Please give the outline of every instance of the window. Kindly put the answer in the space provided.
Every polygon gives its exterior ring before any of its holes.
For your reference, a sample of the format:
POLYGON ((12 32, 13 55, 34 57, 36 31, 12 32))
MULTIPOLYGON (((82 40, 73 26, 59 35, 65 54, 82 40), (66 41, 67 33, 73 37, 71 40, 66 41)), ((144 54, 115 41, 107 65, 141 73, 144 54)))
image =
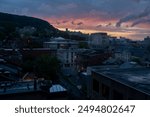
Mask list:
POLYGON ((72 64, 74 62, 72 58, 71 61, 72 64))
POLYGON ((102 84, 102 96, 108 99, 109 97, 109 90, 110 90, 108 86, 104 84, 102 84))
POLYGON ((65 67, 70 67, 70 64, 65 64, 65 67))
POLYGON ((99 92, 99 82, 95 79, 93 79, 93 90, 97 92, 98 94, 99 92))
POLYGON ((73 56, 73 54, 75 53, 71 52, 71 56, 73 56))
POLYGON ((67 58, 66 63, 69 63, 69 60, 67 58))

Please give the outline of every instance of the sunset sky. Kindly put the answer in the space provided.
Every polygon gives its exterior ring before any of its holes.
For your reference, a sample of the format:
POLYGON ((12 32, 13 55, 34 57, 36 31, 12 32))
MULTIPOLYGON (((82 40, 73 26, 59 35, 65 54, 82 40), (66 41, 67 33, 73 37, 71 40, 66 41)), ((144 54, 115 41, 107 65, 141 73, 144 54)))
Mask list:
POLYGON ((60 29, 64 29, 67 28, 71 30, 81 31, 86 33, 101 32, 108 32, 110 35, 115 36, 124 36, 133 39, 142 39, 147 36, 150 36, 150 0, 0 0, 0 12, 10 13, 22 15, 32 16, 46 20, 50 23, 55 27, 60 29))

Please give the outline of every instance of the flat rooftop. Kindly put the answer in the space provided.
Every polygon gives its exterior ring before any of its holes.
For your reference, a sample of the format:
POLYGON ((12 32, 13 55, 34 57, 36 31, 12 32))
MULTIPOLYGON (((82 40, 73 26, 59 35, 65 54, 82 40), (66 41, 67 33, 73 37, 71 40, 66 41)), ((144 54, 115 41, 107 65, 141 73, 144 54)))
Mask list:
POLYGON ((112 80, 116 81, 127 86, 135 89, 139 91, 147 94, 150 95, 150 68, 130 68, 132 69, 128 68, 130 69, 103 69, 105 70, 99 69, 100 70, 96 69, 92 70, 99 74, 103 75, 111 79, 112 80))
MULTIPOLYGON (((0 82, 0 95, 10 94, 21 93, 31 92, 35 91, 34 88, 34 81, 28 81, 24 82, 16 82, 14 85, 13 82, 9 82, 11 83, 7 82, 7 85, 5 84, 6 82, 0 82)), ((37 91, 39 91, 39 87, 37 84, 37 91)))

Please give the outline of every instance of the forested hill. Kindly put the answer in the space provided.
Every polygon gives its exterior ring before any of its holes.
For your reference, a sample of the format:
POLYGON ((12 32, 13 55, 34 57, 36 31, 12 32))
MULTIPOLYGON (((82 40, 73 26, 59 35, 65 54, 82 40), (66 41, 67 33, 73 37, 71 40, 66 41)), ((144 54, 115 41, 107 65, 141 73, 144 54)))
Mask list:
MULTIPOLYGON (((41 39, 45 38, 56 37, 63 37, 67 39, 78 40, 84 40, 86 39, 82 36, 76 35, 71 35, 70 37, 69 33, 64 32, 66 31, 61 31, 56 28, 55 28, 49 23, 48 22, 41 19, 27 16, 13 15, 14 14, 2 13, 0 11, 0 40, 10 39, 13 40, 15 38, 20 38, 20 33, 21 33, 25 32, 20 30, 24 29, 24 27, 30 27, 28 28, 27 28, 27 32, 32 36, 41 38, 41 39), (33 26, 36 30, 34 31, 28 31, 28 29, 32 29, 33 26), (31 34, 31 32, 32 32, 34 33, 31 34)), ((26 31, 25 34, 26 36, 26 31)))
POLYGON ((48 29, 55 30, 55 28, 47 22, 43 20, 36 18, 24 16, 14 15, 6 13, 0 13, 0 27, 4 27, 8 25, 15 27, 19 27, 21 28, 25 26, 31 26, 37 28, 44 28, 48 29))

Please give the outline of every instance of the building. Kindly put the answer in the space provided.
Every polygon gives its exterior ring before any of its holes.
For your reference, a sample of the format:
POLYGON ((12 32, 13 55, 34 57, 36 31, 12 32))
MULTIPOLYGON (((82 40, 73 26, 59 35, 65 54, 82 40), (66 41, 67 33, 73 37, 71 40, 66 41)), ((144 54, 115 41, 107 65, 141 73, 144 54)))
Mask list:
POLYGON ((150 99, 150 69, 146 68, 138 68, 120 69, 113 68, 109 69, 110 68, 105 69, 101 68, 103 69, 92 69, 91 76, 91 86, 90 94, 91 99, 105 99, 116 100, 114 99, 121 100, 133 100, 131 99, 137 100, 135 99, 141 100, 150 99))
POLYGON ((77 69, 79 72, 84 71, 86 71, 86 69, 89 65, 90 66, 100 65, 111 56, 111 53, 110 52, 106 52, 103 50, 99 50, 87 49, 82 51, 78 53, 77 54, 76 59, 77 69))
POLYGON ((145 49, 140 46, 135 46, 134 44, 127 41, 126 41, 125 45, 124 43, 116 44, 118 45, 114 46, 112 51, 114 54, 113 58, 119 61, 125 62, 130 61, 131 61, 135 58, 139 59, 140 60, 144 59, 145 57, 145 53, 146 53, 145 49))
POLYGON ((150 44, 150 37, 149 36, 145 38, 144 39, 143 43, 145 47, 148 47, 150 44))
POLYGON ((122 51, 118 51, 114 53, 114 56, 116 60, 126 62, 126 61, 130 61, 131 59, 131 53, 127 51, 124 51, 120 52, 122 51))
POLYGON ((63 37, 57 37, 59 38, 55 38, 48 42, 44 42, 43 45, 44 48, 57 49, 73 49, 78 47, 78 43, 75 41, 67 39, 61 38, 63 37))
POLYGON ((58 58, 61 62, 62 68, 68 68, 73 67, 77 64, 75 62, 76 54, 77 50, 72 49, 74 50, 70 49, 61 49, 57 50, 57 56, 58 58))
POLYGON ((89 44, 90 47, 96 49, 102 48, 106 48, 109 47, 110 40, 109 39, 109 35, 108 37, 107 33, 94 33, 90 35, 89 44))
POLYGON ((61 63, 61 67, 64 72, 66 71, 69 72, 70 75, 72 71, 74 71, 76 65, 75 61, 76 57, 76 54, 78 50, 78 42, 73 40, 65 39, 61 37, 57 37, 59 38, 55 38, 48 42, 44 42, 43 46, 45 47, 43 48, 49 48, 57 51, 55 52, 57 53, 56 55, 58 59, 59 59, 61 63))

